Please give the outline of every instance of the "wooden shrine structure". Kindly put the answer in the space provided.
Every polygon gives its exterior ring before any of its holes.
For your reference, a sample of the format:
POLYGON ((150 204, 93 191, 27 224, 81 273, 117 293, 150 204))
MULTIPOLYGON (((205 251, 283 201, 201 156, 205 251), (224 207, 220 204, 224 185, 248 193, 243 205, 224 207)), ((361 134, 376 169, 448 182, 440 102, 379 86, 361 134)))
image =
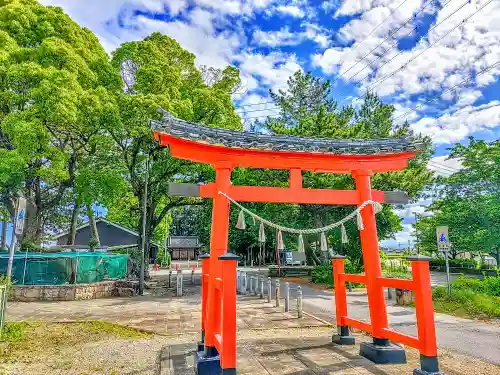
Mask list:
MULTIPOLYGON (((346 140, 316 139, 289 136, 248 133, 198 125, 174 118, 169 113, 163 111, 162 121, 151 121, 155 139, 160 146, 169 147, 173 157, 209 164, 215 169, 215 182, 203 185, 185 184, 170 184, 169 194, 179 196, 197 196, 213 200, 210 254, 202 257, 202 340, 197 357, 197 373, 201 375, 221 373, 236 374, 236 271, 238 257, 228 252, 228 241, 230 202, 221 192, 239 202, 261 202, 348 205, 359 206, 367 201, 386 203, 407 203, 407 197, 405 193, 376 191, 371 186, 371 176, 375 173, 404 170, 407 164, 424 146, 411 138, 346 140), (289 187, 235 186, 231 185, 231 171, 237 167, 281 169, 290 170, 289 187), (351 174, 355 180, 356 190, 307 189, 302 187, 302 171, 351 174)), ((332 260, 335 283, 336 317, 338 333, 333 336, 333 342, 342 345, 353 345, 354 341, 349 332, 349 327, 356 327, 372 334, 373 342, 361 344, 360 354, 377 363, 400 363, 407 360, 402 346, 392 344, 389 339, 419 349, 421 356, 421 369, 416 369, 415 374, 438 374, 438 367, 428 259, 420 257, 412 258, 414 280, 389 279, 382 277, 377 231, 373 205, 369 204, 360 212, 365 227, 360 232, 365 270, 365 275, 348 275, 344 273, 342 256, 332 260), (416 294, 418 337, 411 337, 389 329, 384 292, 384 287, 412 289, 416 294), (347 317, 345 281, 366 283, 371 322, 360 321, 347 317)))

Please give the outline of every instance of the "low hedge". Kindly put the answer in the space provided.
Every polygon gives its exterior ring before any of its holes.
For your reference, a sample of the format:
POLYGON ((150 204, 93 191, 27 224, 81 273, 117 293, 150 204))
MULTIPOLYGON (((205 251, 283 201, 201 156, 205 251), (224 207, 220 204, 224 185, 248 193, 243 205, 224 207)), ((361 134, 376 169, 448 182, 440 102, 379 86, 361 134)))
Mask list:
POLYGON ((457 290, 466 290, 478 293, 496 297, 500 297, 500 277, 485 277, 483 280, 474 278, 466 278, 462 276, 455 280, 452 284, 452 289, 457 290))
POLYGON ((446 287, 438 287, 434 289, 433 294, 434 308, 439 312, 443 312, 461 316, 467 316, 475 318, 496 318, 500 317, 500 298, 491 296, 486 294, 481 294, 469 289, 464 289, 452 288, 452 292, 449 296, 446 287))

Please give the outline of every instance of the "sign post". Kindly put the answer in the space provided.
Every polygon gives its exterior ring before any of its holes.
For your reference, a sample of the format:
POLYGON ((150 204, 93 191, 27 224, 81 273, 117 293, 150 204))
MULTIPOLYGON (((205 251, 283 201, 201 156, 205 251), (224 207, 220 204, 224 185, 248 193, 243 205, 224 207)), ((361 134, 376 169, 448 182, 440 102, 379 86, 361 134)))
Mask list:
POLYGON ((445 258, 446 272, 447 280, 448 294, 451 295, 451 289, 450 276, 448 256, 449 256, 450 246, 448 231, 448 226, 441 226, 437 228, 436 232, 437 236, 437 241, 438 251, 443 251, 445 258))

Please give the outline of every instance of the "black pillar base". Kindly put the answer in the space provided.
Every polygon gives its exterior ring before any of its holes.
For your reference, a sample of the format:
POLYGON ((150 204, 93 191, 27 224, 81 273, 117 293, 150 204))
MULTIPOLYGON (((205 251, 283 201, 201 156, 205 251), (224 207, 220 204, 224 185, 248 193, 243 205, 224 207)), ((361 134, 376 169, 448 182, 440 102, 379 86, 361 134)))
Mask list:
POLYGON ((201 342, 200 340, 197 345, 197 349, 198 353, 200 351, 204 351, 204 343, 205 333, 203 330, 201 333, 201 342))
POLYGON ((406 363, 406 356, 404 348, 401 346, 390 342, 386 339, 380 339, 374 338, 372 343, 365 342, 360 345, 360 355, 368 359, 377 364, 402 364, 406 363))
POLYGON ((445 375, 443 372, 439 371, 439 366, 437 357, 430 357, 422 355, 420 355, 420 357, 421 369, 416 369, 413 371, 413 375, 445 375))
POLYGON ((206 357, 204 351, 200 351, 196 353, 195 361, 196 363, 196 375, 221 375, 220 359, 219 355, 208 357, 206 357))
POLYGON ((217 347, 210 347, 206 346, 205 348, 204 346, 204 356, 207 358, 219 356, 219 354, 216 348, 217 347))
POLYGON ((338 326, 337 329, 338 330, 337 334, 332 336, 332 342, 339 345, 355 345, 355 340, 353 336, 350 336, 349 327, 347 326, 338 326))
POLYGON ((224 375, 236 375, 236 369, 234 368, 230 368, 232 369, 222 369, 222 370, 221 374, 224 375))

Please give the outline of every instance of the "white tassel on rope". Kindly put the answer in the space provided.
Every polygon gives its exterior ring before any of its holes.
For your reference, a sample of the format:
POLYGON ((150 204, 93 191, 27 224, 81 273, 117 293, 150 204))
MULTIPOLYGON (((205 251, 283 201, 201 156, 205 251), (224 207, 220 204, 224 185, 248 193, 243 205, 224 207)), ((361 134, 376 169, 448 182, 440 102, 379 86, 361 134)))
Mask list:
POLYGON ((349 241, 346 230, 344 224, 342 224, 341 227, 341 241, 343 244, 347 244, 349 241))
POLYGON ((328 251, 328 243, 326 237, 325 232, 322 232, 321 235, 321 251, 326 252, 328 251))
POLYGON ((374 213, 376 214, 380 213, 383 209, 383 208, 382 204, 381 204, 377 202, 373 202, 372 204, 374 209, 374 213))
POLYGON ((285 248, 284 244, 281 230, 279 230, 277 236, 277 246, 279 250, 284 250, 285 248))
POLYGON ((266 239, 265 235, 265 231, 264 224, 263 222, 260 223, 259 234, 259 241, 262 243, 264 243, 266 239))
POLYGON ((242 210, 241 209, 238 218, 238 220, 236 226, 237 229, 244 230, 246 229, 246 225, 244 211, 242 210))
POLYGON ((298 252, 303 253, 305 252, 305 249, 304 242, 302 234, 300 234, 298 238, 298 252))
POLYGON ((360 230, 364 230, 365 229, 362 217, 360 212, 358 212, 356 217, 358 229, 360 230))

